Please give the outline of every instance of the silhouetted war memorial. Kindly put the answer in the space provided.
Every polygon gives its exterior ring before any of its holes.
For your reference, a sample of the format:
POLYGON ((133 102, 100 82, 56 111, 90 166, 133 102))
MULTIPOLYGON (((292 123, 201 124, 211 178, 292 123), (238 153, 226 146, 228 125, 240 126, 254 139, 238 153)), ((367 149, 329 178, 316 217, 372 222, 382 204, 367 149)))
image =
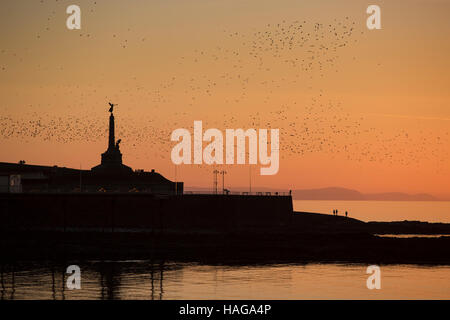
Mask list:
POLYGON ((183 194, 183 182, 172 182, 153 170, 146 172, 142 170, 134 171, 123 163, 120 148, 121 139, 115 141, 115 119, 113 113, 114 104, 110 104, 108 149, 101 155, 101 163, 90 170, 83 170, 54 166, 29 165, 24 163, 0 163, 0 203, 2 227, 10 229, 31 229, 113 231, 129 228, 147 230, 233 230, 241 228, 265 227, 269 228, 288 225, 292 218, 293 209, 291 196, 275 195, 203 194, 183 194))
POLYGON ((128 174, 132 174, 132 169, 122 163, 122 155, 119 146, 121 139, 116 142, 115 137, 115 122, 113 113, 113 109, 114 105, 111 104, 110 112, 109 125, 109 132, 108 149, 101 156, 101 164, 90 169, 94 172, 101 173, 108 175, 119 173, 128 174))

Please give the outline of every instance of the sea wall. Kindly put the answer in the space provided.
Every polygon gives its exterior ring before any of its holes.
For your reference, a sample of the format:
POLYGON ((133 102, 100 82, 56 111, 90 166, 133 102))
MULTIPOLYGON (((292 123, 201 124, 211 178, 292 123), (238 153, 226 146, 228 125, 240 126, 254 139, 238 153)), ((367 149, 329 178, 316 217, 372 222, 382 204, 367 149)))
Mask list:
POLYGON ((245 228, 261 228, 285 226, 290 224, 293 212, 291 196, 213 195, 185 195, 159 196, 140 193, 57 193, 53 194, 45 193, 24 193, 22 194, 0 194, 0 217, 1 229, 60 229, 64 230, 91 229, 106 231, 112 231, 122 229, 188 230, 231 230, 245 228))

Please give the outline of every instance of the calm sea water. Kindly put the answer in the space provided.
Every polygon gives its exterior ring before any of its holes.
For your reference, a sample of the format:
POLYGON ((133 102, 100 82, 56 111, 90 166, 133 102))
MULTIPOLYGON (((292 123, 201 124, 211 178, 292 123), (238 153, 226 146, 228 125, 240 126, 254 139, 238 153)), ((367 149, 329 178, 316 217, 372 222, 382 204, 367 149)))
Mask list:
POLYGON ((347 211, 351 217, 364 221, 397 221, 410 220, 432 222, 441 222, 450 223, 450 201, 356 201, 314 200, 293 200, 294 211, 299 211, 323 213, 332 214, 333 209, 337 209, 339 214, 342 215, 347 211))
POLYGON ((240 266, 206 265, 187 263, 154 263, 141 261, 87 262, 79 264, 81 271, 81 290, 69 290, 66 285, 68 275, 64 272, 68 266, 62 265, 35 263, 31 265, 3 265, 1 269, 1 299, 181 299, 450 299, 450 266, 385 265, 381 266, 381 290, 369 290, 366 285, 367 276, 367 265, 353 264, 304 264, 254 265, 240 266))

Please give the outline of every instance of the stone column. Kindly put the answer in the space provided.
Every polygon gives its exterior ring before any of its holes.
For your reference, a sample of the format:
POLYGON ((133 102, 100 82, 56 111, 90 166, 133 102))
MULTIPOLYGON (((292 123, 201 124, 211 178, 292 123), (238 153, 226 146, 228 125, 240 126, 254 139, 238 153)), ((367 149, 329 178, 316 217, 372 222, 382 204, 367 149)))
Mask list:
POLYGON ((114 150, 115 146, 115 134, 114 130, 115 128, 114 117, 112 113, 111 113, 109 121, 109 142, 108 149, 110 150, 114 150))

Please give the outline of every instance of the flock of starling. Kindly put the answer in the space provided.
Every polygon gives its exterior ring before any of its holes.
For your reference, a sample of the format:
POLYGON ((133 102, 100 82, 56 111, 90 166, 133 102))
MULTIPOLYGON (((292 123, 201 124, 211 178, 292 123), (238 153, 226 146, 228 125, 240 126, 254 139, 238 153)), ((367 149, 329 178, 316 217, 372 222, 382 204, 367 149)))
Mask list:
MULTIPOLYGON (((129 85, 107 96, 102 93, 108 90, 98 83, 87 83, 81 87, 59 84, 58 89, 60 93, 74 98, 73 105, 68 106, 59 113, 53 112, 42 103, 31 104, 20 113, 0 111, 0 139, 14 139, 31 142, 38 140, 63 143, 107 141, 107 101, 119 102, 116 135, 123 140, 122 147, 127 158, 146 158, 150 163, 155 156, 168 160, 174 143, 169 140, 172 130, 183 127, 192 130, 193 120, 202 120, 206 128, 217 128, 223 131, 228 128, 275 128, 280 129, 280 155, 282 159, 301 157, 311 154, 322 153, 332 157, 341 156, 349 160, 361 162, 383 162, 408 166, 434 159, 442 164, 448 160, 449 131, 431 132, 422 131, 420 135, 411 135, 400 128, 395 135, 367 125, 363 116, 350 112, 338 101, 326 98, 326 92, 317 84, 329 74, 341 71, 339 62, 342 56, 351 54, 351 46, 357 44, 363 33, 349 17, 327 23, 311 23, 305 20, 271 23, 247 32, 222 30, 223 37, 210 46, 181 54, 174 63, 183 71, 175 74, 169 74, 155 87, 150 88, 136 76, 126 79, 129 85), (93 101, 98 101, 97 105, 91 105, 93 101), (301 91, 303 99, 297 96, 301 91)), ((117 50, 127 50, 129 43, 128 39, 120 38, 117 50)), ((79 33, 89 41, 94 37, 88 33, 79 33)), ((0 54, 16 54, 3 48, 0 54)), ((142 34, 139 41, 145 41, 148 37, 142 34)), ((48 17, 49 21, 54 18, 54 12, 48 17)), ((118 35, 111 33, 111 38, 116 39, 118 35)), ((0 71, 6 71, 7 66, 2 66, 0 71)))

